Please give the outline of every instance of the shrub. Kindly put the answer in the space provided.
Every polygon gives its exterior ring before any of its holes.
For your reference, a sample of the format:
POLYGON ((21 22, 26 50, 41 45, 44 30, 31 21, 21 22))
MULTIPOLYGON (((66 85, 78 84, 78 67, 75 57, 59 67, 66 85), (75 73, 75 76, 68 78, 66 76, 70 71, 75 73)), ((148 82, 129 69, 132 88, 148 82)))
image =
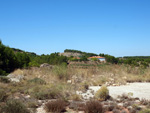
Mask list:
POLYGON ((41 84, 42 85, 47 83, 43 80, 39 78, 35 78, 28 81, 30 83, 41 84))
POLYGON ((45 107, 44 107, 47 112, 54 112, 59 113, 65 111, 65 109, 66 105, 67 105, 65 101, 61 100, 57 100, 55 101, 51 101, 45 104, 45 107))
POLYGON ((87 102, 85 106, 85 112, 88 113, 102 113, 103 110, 102 105, 99 101, 92 100, 92 101, 87 102))
POLYGON ((41 92, 34 93, 34 97, 41 100, 50 99, 55 99, 57 97, 57 93, 49 91, 39 91, 41 92))
POLYGON ((59 65, 61 66, 55 66, 53 70, 54 75, 56 75, 61 81, 62 79, 65 80, 69 79, 69 77, 67 73, 67 67, 63 65, 59 65))
POLYGON ((6 98, 7 97, 6 92, 2 89, 0 89, 0 102, 3 102, 6 98))
POLYGON ((146 99, 143 99, 139 102, 143 105, 149 105, 150 101, 146 99))
POLYGON ((75 94, 71 96, 71 100, 77 101, 81 101, 82 100, 80 95, 75 94))
POLYGON ((8 77, 2 76, 0 78, 0 82, 7 83, 11 82, 10 81, 8 77))
POLYGON ((106 100, 109 98, 109 91, 106 86, 103 86, 96 92, 95 97, 99 99, 106 100))
POLYGON ((2 111, 2 113, 4 112, 5 113, 30 113, 30 112, 24 104, 23 104, 18 100, 12 100, 14 99, 10 100, 7 101, 5 106, 3 106, 2 111))
POLYGON ((36 98, 41 100, 48 99, 54 99, 58 98, 62 96, 61 92, 63 92, 58 88, 56 87, 58 86, 52 87, 45 87, 47 86, 43 87, 45 86, 41 87, 37 86, 33 88, 28 91, 30 95, 31 95, 36 98))

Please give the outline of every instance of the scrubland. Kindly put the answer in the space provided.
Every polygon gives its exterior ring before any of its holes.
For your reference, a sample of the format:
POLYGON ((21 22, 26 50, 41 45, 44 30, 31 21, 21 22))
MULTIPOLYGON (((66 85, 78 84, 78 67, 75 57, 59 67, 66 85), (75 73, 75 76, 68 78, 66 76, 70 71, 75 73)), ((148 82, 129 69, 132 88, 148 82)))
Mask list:
MULTIPOLYGON (((82 97, 81 96, 76 94, 76 91, 85 91, 87 90, 89 86, 100 86, 104 85, 106 86, 115 85, 113 86, 123 85, 129 82, 150 82, 150 68, 132 67, 128 65, 103 64, 102 64, 98 66, 91 66, 84 68, 72 67, 68 67, 64 65, 57 66, 53 66, 53 68, 45 67, 40 68, 38 67, 33 67, 26 69, 18 69, 11 73, 17 75, 23 75, 24 79, 18 83, 10 82, 8 78, 6 77, 1 77, 0 80, 0 111, 3 113, 17 113, 20 109, 24 110, 19 112, 21 113, 36 112, 36 109, 40 106, 41 106, 43 102, 47 102, 50 100, 54 100, 50 103, 47 103, 45 107, 44 108, 49 112, 53 112, 54 110, 59 111, 64 110, 64 107, 68 105, 70 101, 84 101, 82 97), (55 108, 55 104, 51 103, 54 101, 59 107, 60 102, 58 101, 64 102, 64 106, 60 105, 60 108, 55 108), (11 107, 15 108, 12 110, 9 108, 11 107), (13 106, 17 105, 17 108, 13 106), (50 110, 53 109, 52 111, 50 110)), ((85 107, 84 105, 84 110, 85 112, 89 110, 87 107, 91 104, 89 101, 85 107)), ((99 103, 98 99, 94 98, 97 100, 92 101, 92 103, 99 103)), ((96 109, 101 109, 101 105, 96 109)), ((141 112, 144 113, 148 113, 146 112, 141 112)), ((107 100, 106 97, 105 100, 107 100)), ((91 112, 86 112, 89 113, 91 112)), ((95 113, 97 112, 92 112, 95 113)))

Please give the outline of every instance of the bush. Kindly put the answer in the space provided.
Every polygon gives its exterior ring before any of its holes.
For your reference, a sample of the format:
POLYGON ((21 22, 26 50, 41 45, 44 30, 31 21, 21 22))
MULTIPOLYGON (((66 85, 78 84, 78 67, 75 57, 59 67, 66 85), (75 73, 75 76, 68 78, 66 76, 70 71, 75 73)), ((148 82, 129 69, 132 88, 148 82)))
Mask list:
POLYGON ((62 91, 58 88, 56 87, 58 86, 52 87, 40 86, 36 86, 33 88, 29 89, 29 91, 28 91, 30 95, 31 95, 37 99, 43 100, 48 99, 55 99, 63 96, 61 94, 62 91))
POLYGON ((69 77, 67 73, 67 67, 65 65, 61 65, 59 66, 55 66, 53 70, 54 75, 56 75, 61 81, 62 79, 65 80, 69 79, 69 77))
POLYGON ((9 100, 7 101, 5 106, 3 106, 2 111, 2 113, 30 113, 30 112, 25 105, 20 102, 21 101, 15 100, 11 99, 13 100, 9 100))
POLYGON ((0 82, 7 83, 11 82, 10 81, 8 77, 2 76, 0 78, 0 82))
POLYGON ((0 77, 2 75, 6 75, 6 72, 4 70, 0 69, 0 77))
POLYGON ((107 100, 109 97, 109 91, 106 86, 103 86, 96 92, 95 97, 101 100, 102 99, 103 100, 107 100))
POLYGON ((65 111, 65 109, 66 105, 67 105, 65 101, 61 100, 57 100, 55 101, 51 101, 45 104, 45 110, 48 112, 54 112, 59 113, 65 111))
POLYGON ((7 97, 6 92, 2 89, 0 89, 0 102, 3 102, 6 98, 7 97))
POLYGON ((92 100, 94 101, 90 101, 86 103, 85 108, 85 112, 88 113, 102 113, 103 112, 103 108, 101 103, 98 101, 92 100))
POLYGON ((34 94, 34 97, 41 100, 50 99, 56 99, 59 95, 58 96, 57 92, 53 91, 46 90, 48 91, 41 91, 34 94))
POLYGON ((47 83, 43 80, 39 78, 35 78, 28 81, 30 83, 41 84, 42 85, 47 83))

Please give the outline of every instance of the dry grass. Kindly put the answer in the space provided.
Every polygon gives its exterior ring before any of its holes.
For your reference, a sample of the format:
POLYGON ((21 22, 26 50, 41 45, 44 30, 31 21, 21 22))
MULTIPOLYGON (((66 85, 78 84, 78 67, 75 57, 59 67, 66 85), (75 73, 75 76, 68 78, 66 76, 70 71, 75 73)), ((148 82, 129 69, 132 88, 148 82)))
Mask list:
MULTIPOLYGON (((4 82, 5 80, 0 81, 0 88, 5 91, 6 95, 7 93, 7 98, 12 97, 17 93, 23 94, 27 94, 31 96, 31 98, 42 99, 62 99, 69 100, 69 99, 77 101, 77 100, 81 100, 81 97, 78 95, 76 95, 76 91, 78 90, 86 91, 88 88, 88 86, 97 85, 103 85, 107 83, 111 84, 109 85, 116 84, 124 84, 127 82, 150 82, 150 68, 145 69, 134 67, 122 65, 108 65, 104 64, 100 66, 93 68, 77 68, 57 67, 59 66, 52 68, 54 69, 45 68, 41 68, 33 67, 29 69, 19 69, 14 71, 13 73, 17 75, 24 75, 25 79, 19 83, 10 83, 4 82), (72 81, 68 83, 67 82, 68 80, 72 81)), ((32 103, 28 106, 32 106, 34 107, 36 103, 32 103)), ((4 100, 3 96, 2 94, 1 98, 3 98, 3 99, 0 100, 4 100)))
POLYGON ((19 92, 32 95, 38 98, 40 98, 44 95, 45 98, 56 98, 60 96, 64 98, 73 98, 79 100, 78 96, 75 95, 75 91, 78 90, 87 90, 88 86, 95 85, 103 85, 107 83, 111 84, 109 85, 116 84, 124 84, 127 82, 142 82, 147 81, 145 82, 150 82, 150 68, 145 69, 134 67, 122 65, 112 65, 102 64, 101 66, 93 68, 72 68, 62 67, 57 66, 52 69, 46 68, 41 68, 33 67, 29 69, 19 69, 14 71, 13 73, 17 75, 21 74, 25 76, 25 80, 20 83, 4 83, 0 82, 0 87, 5 89, 6 88, 9 94, 13 94, 17 92, 19 92), (67 83, 67 80, 71 80, 71 83, 67 83), (33 93, 37 92, 37 94, 36 95, 33 93), (48 93, 52 91, 52 94, 48 93), (40 89, 41 91, 38 90, 40 89))
POLYGON ((103 108, 101 103, 98 101, 92 100, 88 102, 87 102, 84 109, 85 109, 85 113, 102 113, 103 112, 103 108))
POLYGON ((100 100, 107 100, 109 97, 109 91, 106 86, 103 86, 96 92, 95 97, 98 98, 100 100))
POLYGON ((66 105, 67 105, 65 101, 61 100, 54 100, 56 101, 51 101, 45 104, 45 109, 47 112, 60 113, 64 111, 65 111, 65 109, 66 105))
POLYGON ((145 69, 138 67, 130 67, 132 66, 109 64, 110 65, 102 64, 101 66, 93 68, 68 68, 60 66, 54 66, 54 68, 52 69, 44 68, 40 68, 34 67, 29 69, 25 69, 21 70, 19 69, 15 71, 13 72, 17 74, 21 74, 25 75, 26 80, 30 80, 35 78, 39 78, 45 81, 47 82, 45 83, 54 83, 56 84, 62 82, 60 83, 65 83, 68 81, 66 80, 71 80, 72 84, 76 84, 79 89, 82 85, 85 85, 82 83, 86 83, 86 85, 102 85, 106 83, 110 82, 110 85, 115 84, 124 84, 127 82, 150 82, 150 68, 145 69))

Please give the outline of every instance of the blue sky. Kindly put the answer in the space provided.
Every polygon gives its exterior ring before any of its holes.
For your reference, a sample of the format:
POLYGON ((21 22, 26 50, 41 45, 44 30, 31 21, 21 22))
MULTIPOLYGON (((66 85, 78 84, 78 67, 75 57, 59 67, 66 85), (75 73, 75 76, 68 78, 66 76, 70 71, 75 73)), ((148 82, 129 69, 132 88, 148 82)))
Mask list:
POLYGON ((87 52, 92 52, 97 54, 102 53, 109 54, 117 57, 120 56, 150 56, 150 0, 0 0, 0 38, 5 45, 12 47, 39 54, 49 54, 55 52, 62 52, 66 49, 75 49, 87 52))

